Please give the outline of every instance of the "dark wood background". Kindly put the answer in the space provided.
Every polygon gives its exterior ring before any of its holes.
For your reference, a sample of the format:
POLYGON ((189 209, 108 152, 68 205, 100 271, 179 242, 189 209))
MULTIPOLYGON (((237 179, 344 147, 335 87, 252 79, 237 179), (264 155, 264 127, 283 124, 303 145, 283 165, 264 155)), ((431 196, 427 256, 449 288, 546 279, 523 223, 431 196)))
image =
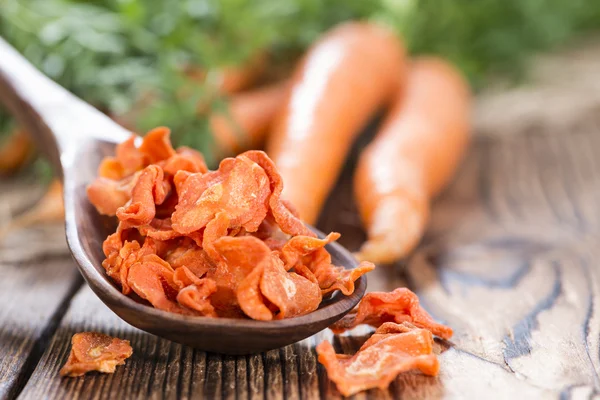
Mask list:
MULTIPOLYGON (((575 53, 584 59, 579 76, 572 71, 579 58, 569 55, 571 83, 578 91, 572 102, 567 102, 569 90, 540 83, 536 90, 522 89, 478 102, 476 139, 455 183, 434 205, 432 224, 421 247, 407 262, 378 268, 369 278, 369 290, 390 290, 403 284, 417 292, 432 315, 456 329, 452 342, 436 342, 441 361, 441 374, 434 378, 408 372, 395 380, 388 391, 373 390, 354 396, 360 398, 436 399, 441 398, 586 398, 598 395, 600 364, 600 147, 600 104, 596 79, 582 85, 580 75, 591 71, 585 53, 575 53), (514 107, 515 100, 527 101, 527 119, 514 107), (589 98, 583 107, 573 107, 584 93, 589 98), (562 118, 551 108, 572 110, 562 118)), ((335 337, 327 330, 297 344, 258 355, 235 357, 202 352, 155 337, 130 327, 108 310, 81 280, 67 252, 61 226, 39 226, 14 233, 3 240, 0 249, 0 397, 25 399, 234 398, 340 398, 316 359, 314 345, 327 338, 341 352, 354 352, 369 329, 358 329, 350 336, 335 337), (135 354, 113 375, 92 374, 76 379, 59 377, 58 372, 67 357, 73 333, 94 330, 131 340, 135 354)), ((355 250, 364 238, 351 197, 352 161, 345 170, 321 220, 320 229, 342 232, 341 243, 355 250)), ((0 216, 4 220, 25 210, 42 192, 27 174, 0 182, 2 201, 0 216)))

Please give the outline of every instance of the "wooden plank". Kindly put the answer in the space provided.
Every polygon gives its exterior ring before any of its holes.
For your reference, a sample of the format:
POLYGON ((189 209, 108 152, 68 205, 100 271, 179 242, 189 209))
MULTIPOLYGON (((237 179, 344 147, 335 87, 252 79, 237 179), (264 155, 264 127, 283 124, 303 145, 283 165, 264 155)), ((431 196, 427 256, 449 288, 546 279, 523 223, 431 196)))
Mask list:
MULTIPOLYGON (((64 242, 64 232, 60 225, 28 229, 14 232, 4 238, 0 244, 0 322, 0 398, 12 398, 19 392, 38 361, 68 305, 71 297, 81 283, 64 242)), ((0 190, 2 194, 2 219, 5 223, 12 215, 20 213, 34 202, 42 192, 40 186, 32 184, 31 179, 27 176, 20 179, 0 182, 0 190)))
POLYGON ((552 394, 568 397, 573 393, 572 386, 598 388, 598 310, 594 307, 598 294, 600 237, 598 213, 593 205, 600 201, 600 181, 593 169, 594 161, 582 147, 600 141, 600 130, 570 135, 532 135, 499 142, 478 144, 490 150, 482 154, 474 154, 470 162, 481 167, 472 169, 471 183, 458 185, 438 207, 433 217, 434 225, 426 246, 413 257, 407 270, 409 281, 435 315, 457 329, 454 345, 442 355, 443 368, 440 380, 448 394, 474 394, 480 383, 500 375, 505 378, 493 380, 506 395, 526 392, 536 396, 552 394), (471 365, 472 385, 460 385, 459 370, 471 365), (451 198, 462 199, 465 209, 457 213, 451 198), (457 215, 471 215, 468 219, 459 221, 457 215), (444 227, 435 227, 436 221, 446 221, 444 227), (482 207, 471 207, 481 202, 482 207))
MULTIPOLYGON (((21 395, 25 399, 92 397, 98 399, 121 398, 235 398, 237 393, 243 398, 281 397, 286 390, 291 393, 300 386, 299 376, 288 362, 297 365, 297 358, 290 356, 295 350, 290 347, 260 355, 234 357, 201 352, 158 338, 127 325, 98 300, 88 287, 84 286, 73 300, 72 304, 21 395), (71 337, 75 332, 95 330, 130 340, 134 349, 134 354, 124 367, 119 367, 114 375, 90 374, 80 379, 60 378, 58 372, 68 355, 71 337), (241 373, 246 375, 242 378, 237 376, 241 373)), ((312 363, 313 371, 316 365, 312 363)))

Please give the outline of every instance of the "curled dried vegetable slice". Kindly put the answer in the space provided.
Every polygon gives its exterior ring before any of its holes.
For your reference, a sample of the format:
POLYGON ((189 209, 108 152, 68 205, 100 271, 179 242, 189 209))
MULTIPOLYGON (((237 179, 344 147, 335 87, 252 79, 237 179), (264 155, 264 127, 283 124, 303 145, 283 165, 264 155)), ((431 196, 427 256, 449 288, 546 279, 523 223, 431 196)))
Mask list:
POLYGON ((359 266, 353 269, 346 269, 342 267, 334 266, 331 261, 331 256, 323 247, 308 255, 303 258, 303 264, 307 266, 312 272, 318 281, 324 295, 336 290, 339 290, 346 295, 352 294, 355 288, 354 283, 359 277, 369 272, 375 268, 374 264, 364 261, 359 264, 359 266))
POLYGON ((98 176, 101 178, 105 178, 117 181, 121 179, 125 176, 125 172, 124 168, 118 159, 114 157, 105 157, 102 161, 98 169, 98 176))
POLYGON ((117 181, 102 177, 98 178, 87 187, 87 194, 90 201, 96 208, 100 214, 111 216, 115 216, 118 209, 126 204, 131 198, 132 190, 137 180, 138 175, 134 175, 117 181))
POLYGON ((142 247, 144 254, 153 254, 158 256, 159 258, 164 259, 165 255, 172 251, 176 246, 176 241, 165 241, 156 239, 149 237, 145 237, 144 242, 142 247))
POLYGON ((263 242, 256 238, 251 236, 234 237, 224 236, 214 242, 214 250, 219 255, 221 262, 217 268, 212 269, 207 273, 207 277, 213 279, 217 285, 217 291, 213 298, 213 304, 219 309, 225 309, 238 306, 238 297, 237 293, 239 285, 250 275, 252 271, 260 266, 270 258, 270 250, 263 242))
POLYGON ((71 343, 72 345, 71 352, 67 361, 60 371, 60 375, 74 377, 81 376, 90 371, 97 371, 105 373, 115 373, 116 366, 125 364, 125 360, 131 356, 133 351, 129 341, 116 338, 103 334, 94 332, 85 332, 81 333, 76 333, 72 338, 71 343))
POLYGON ((200 152, 191 148, 185 146, 181 146, 175 151, 179 156, 190 161, 193 165, 194 170, 187 170, 191 172, 196 172, 205 173, 209 171, 209 170, 204 157, 200 152))
POLYGON ((177 302, 181 305, 187 308, 195 311, 200 315, 210 317, 217 317, 215 310, 209 298, 217 289, 215 281, 208 279, 199 279, 194 283, 182 288, 177 295, 177 302))
POLYGON ((124 206, 131 197, 131 192, 141 170, 155 162, 159 162, 165 166, 165 173, 185 169, 194 172, 204 172, 208 170, 201 154, 189 148, 182 148, 177 152, 172 148, 169 138, 169 130, 165 128, 157 128, 146 135, 140 146, 136 147, 136 139, 134 135, 126 141, 118 145, 116 151, 116 157, 107 157, 101 163, 98 170, 99 177, 88 186, 88 196, 90 200, 102 214, 114 216, 118 208, 124 206))
POLYGON ((137 241, 130 242, 125 242, 123 246, 118 251, 114 251, 108 255, 102 264, 106 271, 108 276, 109 276, 122 287, 123 294, 128 294, 131 290, 128 284, 127 279, 129 271, 132 265, 139 261, 140 253, 141 247, 137 241))
POLYGON ((215 218, 208 223, 203 233, 202 242, 202 247, 213 261, 217 263, 221 262, 221 255, 214 249, 214 242, 220 238, 227 235, 230 220, 226 212, 219 212, 215 217, 215 218))
POLYGON ((173 275, 173 282, 180 290, 188 286, 199 283, 201 282, 201 278, 195 274, 188 268, 185 265, 174 270, 173 275))
POLYGON ((215 268, 213 263, 204 250, 194 244, 188 244, 179 246, 171 251, 165 256, 165 260, 177 271, 179 268, 184 267, 198 277, 202 277, 211 269, 215 268))
MULTIPOLYGON (((129 139, 120 144, 116 148, 116 159, 120 165, 120 168, 124 177, 144 168, 147 164, 144 156, 135 145, 136 137, 132 135, 129 139)), ((116 164, 112 166, 116 168, 116 164)))
POLYGON ((279 311, 275 319, 288 318, 306 314, 315 310, 319 307, 322 297, 318 283, 295 272, 289 272, 284 268, 283 263, 276 254, 270 257, 270 262, 265 262, 264 269, 260 284, 260 290, 263 296, 271 302, 279 311))
POLYGON ((357 268, 347 269, 343 267, 337 267, 333 266, 329 268, 326 275, 319 274, 323 269, 317 272, 315 275, 321 284, 326 281, 332 283, 327 285, 323 289, 322 285, 320 290, 325 294, 338 290, 347 296, 355 292, 354 282, 363 275, 374 270, 375 268, 375 264, 365 261, 361 261, 357 268), (327 281, 322 277, 328 276, 327 281))
POLYGON ((330 266, 327 270, 323 269, 316 271, 315 275, 321 286, 323 295, 337 290, 341 291, 345 296, 354 293, 355 287, 355 281, 375 268, 374 264, 363 260, 356 268, 348 269, 342 267, 330 266), (325 281, 327 284, 323 285, 325 281))
POLYGON ((165 127, 158 127, 148 132, 145 136, 139 148, 139 152, 143 155, 145 163, 153 164, 167 159, 175 155, 176 153, 171 144, 170 139, 170 130, 165 127))
POLYGON ((164 181, 164 174, 162 169, 155 165, 150 165, 143 170, 133 188, 130 203, 118 209, 116 213, 118 219, 135 226, 145 225, 150 223, 156 214, 156 205, 161 204, 166 198, 169 193, 170 189, 168 182, 164 181))
POLYGON ((180 314, 193 315, 194 312, 179 305, 176 301, 176 297, 178 292, 175 284, 173 280, 173 272, 168 263, 155 259, 136 263, 131 266, 129 270, 127 283, 137 295, 151 303, 154 307, 162 310, 180 314))
POLYGON ((184 236, 177 232, 172 229, 172 223, 170 218, 160 219, 154 217, 149 224, 139 226, 138 231, 144 236, 152 238, 158 240, 165 241, 175 239, 184 236))
POLYGON ((162 167, 166 174, 173 175, 173 176, 179 171, 184 171, 192 173, 204 173, 208 172, 208 169, 204 160, 204 159, 200 153, 190 148, 178 149, 177 153, 162 162, 162 167))
POLYGON ((210 187, 218 185, 228 176, 229 171, 219 168, 219 170, 206 173, 190 173, 186 171, 179 171, 174 175, 173 182, 179 201, 173 214, 172 219, 178 232, 186 234, 202 228, 207 224, 214 215, 209 213, 203 213, 198 209, 197 205, 203 195, 205 196, 204 201, 207 201, 208 194, 205 195, 205 191, 210 187))
POLYGON ((343 294, 348 295, 354 293, 354 282, 361 276, 374 269, 375 267, 372 263, 366 262, 362 262, 357 268, 351 269, 347 269, 335 266, 332 263, 330 254, 324 249, 325 245, 334 241, 340 237, 339 233, 333 232, 323 239, 305 236, 295 236, 288 240, 281 250, 282 256, 286 263, 288 269, 292 268, 300 264, 308 267, 318 281, 323 294, 326 294, 339 289, 343 294))
POLYGON ((118 252, 122 248, 126 239, 124 236, 124 232, 126 229, 123 224, 119 224, 116 232, 108 236, 103 243, 103 252, 107 258, 113 253, 118 252))
POLYGON ((420 305, 418 297, 411 290, 404 288, 398 288, 393 291, 388 293, 382 292, 374 292, 366 294, 361 301, 356 309, 351 312, 330 327, 336 333, 340 333, 353 328, 360 324, 367 324, 376 327, 378 327, 386 322, 393 322, 397 323, 408 322, 420 328, 426 329, 430 331, 435 335, 448 340, 454 334, 451 328, 442 324, 437 323, 420 305))
MULTIPOLYGON (((195 201, 184 203, 177 206, 172 218, 174 229, 182 233, 189 233, 205 227, 220 213, 225 214, 229 220, 228 228, 242 227, 249 231, 256 231, 268 212, 266 201, 270 193, 268 179, 264 171, 253 162, 241 156, 235 162, 232 169, 222 181, 214 184, 203 190, 195 201)), ((201 191, 202 187, 189 188, 185 185, 195 185, 189 177, 182 188, 182 193, 187 193, 193 190, 201 191)))
POLYGON ((236 293, 236 297, 242 311, 249 317, 256 320, 273 320, 273 313, 265 303, 265 300, 260 291, 260 284, 264 271, 264 265, 261 263, 254 268, 238 286, 236 293))
POLYGON ((327 341, 320 343, 316 348, 318 355, 318 360, 324 365, 329 377, 336 385, 341 394, 348 396, 372 388, 386 389, 396 376, 400 373, 416 369, 427 375, 437 375, 439 368, 439 363, 436 356, 433 352, 433 336, 428 330, 415 328, 408 326, 400 326, 395 329, 389 326, 388 323, 380 328, 353 356, 341 355, 336 354, 332 345, 327 341))
POLYGON ((283 189, 283 181, 273 161, 262 151, 248 151, 242 154, 242 155, 253 161, 263 168, 269 177, 272 193, 269 200, 270 209, 275 220, 283 232, 295 236, 299 235, 312 236, 316 236, 299 218, 297 213, 281 196, 283 189))
MULTIPOLYGON (((296 264, 301 263, 303 257, 323 248, 328 244, 336 240, 340 237, 340 234, 336 232, 332 232, 325 237, 327 238, 321 239, 310 236, 296 236, 289 239, 281 250, 283 258, 288 268, 293 268, 296 264)), ((329 256, 328 260, 328 264, 331 264, 331 259, 329 256)))

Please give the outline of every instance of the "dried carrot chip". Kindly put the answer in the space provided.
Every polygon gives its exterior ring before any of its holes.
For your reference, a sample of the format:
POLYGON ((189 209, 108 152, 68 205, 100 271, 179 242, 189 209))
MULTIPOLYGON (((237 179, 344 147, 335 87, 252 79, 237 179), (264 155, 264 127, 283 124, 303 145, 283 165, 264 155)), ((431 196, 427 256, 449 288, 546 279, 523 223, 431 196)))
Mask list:
MULTIPOLYGON (((336 232, 332 232, 324 239, 308 236, 296 236, 291 238, 283 247, 281 251, 284 260, 286 264, 286 269, 290 269, 300 262, 302 262, 303 257, 323 248, 326 245, 336 240, 340 237, 340 234, 336 232)), ((331 259, 329 256, 327 264, 331 265, 331 259)))
POLYGON ((242 155, 253 161, 257 164, 262 167, 269 177, 272 193, 269 200, 270 208, 273 216, 283 232, 287 233, 294 236, 300 235, 309 236, 317 236, 310 230, 304 224, 298 217, 296 210, 290 210, 289 203, 281 199, 281 194, 283 190, 283 182, 281 176, 278 172, 274 163, 263 151, 248 151, 242 154, 242 155))
POLYGON ((116 282, 121 285, 123 294, 128 294, 131 290, 128 284, 127 279, 130 267, 137 262, 140 257, 140 253, 141 247, 137 241, 130 242, 126 241, 122 247, 118 250, 109 254, 102 264, 106 271, 108 276, 109 276, 116 282))
POLYGON ((174 241, 168 241, 159 240, 148 236, 144 238, 144 242, 142 246, 142 255, 151 254, 156 254, 159 258, 164 259, 167 254, 175 249, 177 245, 174 241))
POLYGON ((155 214, 155 218, 160 219, 169 219, 170 221, 171 216, 175 210, 175 208, 179 202, 178 194, 172 190, 173 185, 169 183, 164 185, 169 185, 169 192, 165 199, 162 203, 155 206, 156 209, 155 214))
POLYGON ((268 239, 264 239, 264 243, 273 251, 277 251, 279 254, 287 242, 285 239, 275 238, 266 238, 268 239))
POLYGON ((121 165, 123 172, 123 176, 127 176, 137 171, 142 169, 147 165, 148 165, 143 154, 138 149, 135 144, 136 137, 133 134, 130 138, 116 147, 116 158, 121 165))
POLYGON ((204 250, 194 244, 188 244, 190 245, 178 247, 165 256, 165 260, 177 271, 180 267, 184 267, 193 273, 195 276, 200 277, 204 276, 209 270, 214 268, 214 265, 204 250))
POLYGON ((198 230, 206 226, 219 210, 216 205, 207 209, 204 207, 199 207, 199 204, 202 200, 205 204, 209 202, 218 203, 222 190, 222 181, 227 178, 227 174, 220 170, 202 174, 198 173, 194 174, 180 171, 174 176, 174 184, 179 198, 179 202, 172 216, 174 227, 178 232, 185 234, 198 230), (213 187, 212 192, 206 193, 209 187, 213 187))
POLYGON ((174 301, 177 295, 177 289, 173 279, 173 271, 166 265, 156 260, 135 263, 130 267, 127 282, 134 292, 144 299, 151 303, 156 308, 175 313, 191 315, 195 313, 188 309, 181 306, 174 301))
POLYGON ((257 266, 251 272, 238 286, 236 293, 239 305, 243 312, 249 317, 256 320, 273 320, 273 313, 265 304, 265 300, 260 291, 260 284, 264 270, 264 264, 261 263, 257 266))
POLYGON ((204 173, 209 172, 202 154, 190 148, 184 147, 177 150, 177 153, 162 161, 161 165, 165 173, 174 176, 177 172, 182 171, 193 173, 204 173))
POLYGON ((442 324, 437 323, 420 305, 418 297, 412 292, 405 288, 398 288, 393 291, 388 293, 382 292, 374 292, 366 294, 361 301, 356 309, 351 312, 330 327, 336 333, 340 333, 353 328, 360 324, 366 324, 377 327, 386 322, 395 322, 397 323, 408 322, 420 328, 427 329, 437 336, 448 339, 452 336, 453 332, 451 328, 442 324))
POLYGON ((233 167, 216 182, 203 182, 199 185, 192 174, 184 183, 179 194, 182 199, 172 217, 173 227, 177 232, 186 233, 196 231, 204 227, 220 213, 225 214, 229 220, 228 228, 243 227, 248 231, 256 231, 267 214, 267 199, 270 193, 268 179, 264 171, 253 162, 241 156, 235 159, 233 167), (183 201, 192 193, 192 201, 183 201))
POLYGON ((143 170, 134 186, 132 190, 131 203, 118 209, 116 214, 120 221, 125 221, 134 226, 137 226, 149 224, 155 216, 156 210, 155 205, 160 204, 164 201, 170 190, 170 186, 163 179, 164 175, 162 169, 154 165, 150 165, 143 170))
POLYGON ((189 172, 198 172, 205 173, 209 171, 204 156, 198 151, 192 148, 184 146, 181 146, 176 150, 177 154, 193 162, 195 170, 189 172))
POLYGON ((437 376, 439 368, 439 363, 433 351, 433 335, 426 329, 411 329, 407 327, 401 327, 391 333, 388 326, 383 327, 382 331, 377 331, 359 350, 356 354, 350 357, 343 355, 337 355, 332 345, 327 341, 320 343, 316 348, 319 362, 325 366, 329 379, 335 382, 340 393, 347 396, 372 388, 386 389, 397 375, 410 370, 417 369, 427 375, 437 376))
POLYGON ((123 206, 130 200, 133 187, 137 181, 137 175, 133 175, 118 181, 103 177, 99 177, 87 187, 87 194, 90 201, 96 208, 100 214, 114 216, 119 208, 123 206))
POLYGON ((294 207, 292 203, 285 199, 281 199, 281 201, 285 207, 292 215, 294 217, 298 219, 300 219, 300 215, 298 210, 294 207))
POLYGON ((114 157, 106 157, 101 163, 98 169, 98 176, 104 178, 117 181, 122 179, 126 175, 123 167, 119 160, 114 157))
POLYGON ((228 216, 225 212, 219 212, 214 219, 209 222, 206 227, 203 234, 202 243, 203 248, 207 254, 215 263, 219 263, 221 260, 221 255, 214 249, 214 242, 220 238, 227 235, 230 220, 228 216))
POLYGON ((275 318, 277 319, 288 318, 309 313, 317 309, 322 299, 321 292, 318 283, 294 272, 287 272, 278 256, 275 255, 270 258, 271 262, 265 262, 263 274, 260 284, 260 288, 262 295, 272 303, 279 311, 275 318))
POLYGON ((192 272, 189 268, 183 266, 175 269, 173 275, 173 281, 180 290, 188 286, 201 283, 201 278, 192 272))
POLYGON ((238 302, 239 298, 237 295, 238 287, 251 273, 256 268, 257 268, 270 258, 270 249, 260 240, 251 236, 233 237, 224 236, 214 242, 214 250, 219 256, 222 261, 217 268, 207 271, 207 277, 214 280, 217 285, 217 291, 213 297, 213 303, 218 310, 225 310, 234 307, 240 307, 244 310, 242 304, 238 302))
POLYGON ((332 292, 339 289, 344 295, 349 295, 353 293, 355 289, 355 281, 363 275, 375 269, 375 264, 366 261, 362 261, 356 268, 351 269, 347 269, 343 267, 337 267, 333 266, 329 268, 324 276, 318 273, 325 270, 316 271, 315 275, 322 289, 322 293, 325 294, 332 292), (324 285, 324 282, 332 282, 331 285, 324 285), (326 275, 328 279, 323 279, 326 275))
POLYGON ((176 153, 171 144, 170 139, 170 130, 165 127, 157 127, 146 134, 139 148, 139 152, 144 156, 145 161, 149 164, 153 164, 167 159, 176 154, 176 153))
POLYGON ((133 351, 129 341, 116 338, 103 334, 94 332, 84 332, 82 333, 76 333, 71 340, 72 347, 71 352, 67 361, 60 371, 60 375, 74 377, 81 376, 90 371, 97 371, 105 373, 115 373, 116 366, 125 364, 125 360, 131 356, 133 351))
POLYGON ((124 242, 123 233, 124 229, 120 223, 116 232, 108 236, 106 240, 103 243, 103 252, 107 258, 112 254, 119 251, 123 246, 124 242))
POLYGON ((215 281, 208 279, 200 279, 195 283, 185 287, 179 291, 177 298, 177 302, 181 305, 189 309, 194 310, 199 313, 199 315, 210 317, 217 317, 215 310, 208 297, 218 290, 215 281))
POLYGON ((289 236, 281 231, 271 215, 267 215, 265 219, 261 224, 256 232, 248 233, 264 241, 267 246, 272 250, 281 251, 285 245, 290 239, 289 236))
POLYGON ((362 262, 357 268, 349 269, 332 265, 330 255, 324 247, 327 244, 335 240, 341 235, 332 231, 326 238, 321 239, 304 236, 296 236, 290 239, 282 249, 282 256, 286 263, 286 268, 289 269, 300 264, 305 265, 315 275, 323 294, 326 294, 339 289, 343 294, 348 295, 354 293, 354 282, 361 276, 374 269, 375 267, 372 263, 366 262, 362 262))
POLYGON ((172 225, 171 218, 167 218, 163 219, 154 218, 150 223, 146 225, 142 225, 138 227, 138 231, 143 235, 157 240, 164 241, 171 240, 182 236, 184 235, 177 232, 172 229, 172 225))

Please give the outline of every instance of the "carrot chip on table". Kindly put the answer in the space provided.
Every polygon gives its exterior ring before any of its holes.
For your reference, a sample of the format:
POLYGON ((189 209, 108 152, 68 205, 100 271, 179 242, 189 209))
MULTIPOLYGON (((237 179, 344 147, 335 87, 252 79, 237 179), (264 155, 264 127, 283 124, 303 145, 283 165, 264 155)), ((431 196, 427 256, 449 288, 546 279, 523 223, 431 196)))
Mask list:
POLYGON ((222 160, 217 170, 209 171, 200 153, 187 148, 172 149, 167 128, 157 128, 146 135, 138 147, 133 137, 117 147, 115 157, 108 157, 100 165, 98 178, 88 186, 88 198, 101 214, 116 216, 119 223, 116 232, 107 237, 102 247, 106 258, 102 264, 107 273, 126 295, 133 292, 156 308, 178 314, 211 317, 233 317, 266 320, 289 318, 310 313, 319 307, 323 295, 336 290, 348 296, 354 292, 354 281, 375 267, 364 261, 357 269, 349 270, 334 265, 325 246, 340 236, 334 232, 320 240, 298 217, 293 207, 282 198, 283 182, 274 164, 263 151, 249 151, 235 157, 222 160))
POLYGON ((129 341, 116 338, 103 334, 94 332, 85 332, 74 334, 71 341, 72 345, 71 352, 67 361, 60 371, 60 375, 74 377, 81 376, 90 371, 97 371, 105 373, 115 373, 116 366, 125 364, 125 360, 131 356, 133 351, 129 341))
POLYGON ((448 340, 454 334, 451 328, 442 324, 437 323, 420 305, 419 300, 416 294, 405 288, 398 288, 393 291, 388 293, 382 292, 375 292, 367 293, 356 308, 337 322, 333 324, 330 328, 335 333, 340 333, 353 328, 361 324, 366 324, 374 327, 378 327, 386 322, 395 322, 397 323, 408 322, 420 328, 426 329, 430 331, 435 335, 448 340))
POLYGON ((342 395, 348 396, 364 390, 375 388, 386 389, 396 376, 401 373, 416 369, 427 375, 436 376, 439 369, 439 364, 436 356, 433 352, 433 337, 430 331, 417 328, 407 323, 399 324, 388 322, 380 326, 376 331, 353 356, 336 354, 332 345, 326 340, 317 346, 318 359, 325 367, 329 377, 336 385, 342 395))

